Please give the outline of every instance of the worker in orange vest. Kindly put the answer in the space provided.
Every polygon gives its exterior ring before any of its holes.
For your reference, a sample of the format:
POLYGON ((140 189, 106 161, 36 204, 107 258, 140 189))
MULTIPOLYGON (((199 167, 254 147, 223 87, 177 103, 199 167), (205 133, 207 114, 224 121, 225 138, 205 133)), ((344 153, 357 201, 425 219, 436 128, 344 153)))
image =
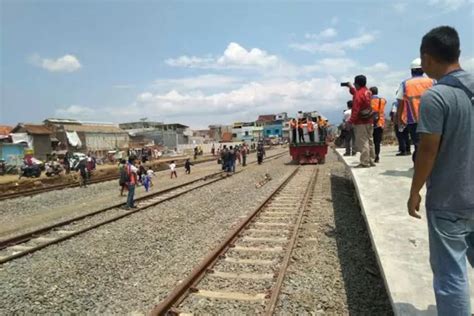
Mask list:
POLYGON ((292 135, 292 143, 296 144, 297 140, 297 124, 298 126, 296 119, 294 119, 294 118, 290 120, 290 127, 292 135))
POLYGON ((301 119, 299 119, 298 122, 298 139, 299 143, 305 143, 304 138, 304 133, 303 128, 304 128, 303 124, 303 120, 301 119))
POLYGON ((372 94, 371 103, 372 110, 374 114, 374 129, 373 134, 375 157, 374 162, 377 163, 380 161, 380 149, 383 136, 383 132, 385 125, 385 112, 386 100, 378 96, 378 87, 372 87, 368 90, 370 90, 372 94))
MULTIPOLYGON (((424 73, 421 66, 421 58, 415 58, 411 64, 411 70, 412 78, 406 80, 402 82, 397 92, 397 100, 398 102, 397 115, 400 131, 406 130, 403 136, 407 144, 409 144, 409 137, 415 148, 412 159, 415 161, 417 147, 418 145, 418 136, 416 132, 418 121, 420 100, 423 93, 433 86, 433 80, 427 77, 423 76, 424 73)), ((398 155, 409 155, 409 152, 397 154, 398 155)))
POLYGON ((324 142, 326 138, 326 133, 327 121, 325 120, 320 116, 317 117, 318 132, 319 136, 319 140, 320 142, 324 142))
POLYGON ((315 140, 314 129, 315 125, 310 116, 309 118, 308 116, 307 121, 307 129, 310 141, 312 144, 315 140))

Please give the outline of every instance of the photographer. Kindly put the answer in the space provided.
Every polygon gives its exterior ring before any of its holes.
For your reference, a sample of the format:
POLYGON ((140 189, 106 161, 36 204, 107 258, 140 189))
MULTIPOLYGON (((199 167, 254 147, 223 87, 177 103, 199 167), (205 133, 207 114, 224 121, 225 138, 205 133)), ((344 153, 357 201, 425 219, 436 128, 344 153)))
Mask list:
POLYGON ((375 157, 375 153, 373 139, 373 118, 371 104, 371 93, 366 86, 367 78, 363 75, 359 75, 354 78, 354 86, 349 82, 345 83, 341 83, 341 86, 345 86, 349 87, 349 90, 353 97, 352 111, 351 116, 348 122, 353 125, 355 137, 355 148, 361 153, 360 158, 360 163, 356 168, 368 168, 375 165, 374 161, 375 157))

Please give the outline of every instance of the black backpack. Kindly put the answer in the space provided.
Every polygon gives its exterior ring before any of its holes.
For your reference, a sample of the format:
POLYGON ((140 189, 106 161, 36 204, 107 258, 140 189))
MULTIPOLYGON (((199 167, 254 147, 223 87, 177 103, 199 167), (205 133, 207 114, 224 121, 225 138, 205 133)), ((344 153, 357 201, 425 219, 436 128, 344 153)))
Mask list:
POLYGON ((120 173, 119 184, 122 185, 123 185, 129 182, 130 181, 130 177, 128 171, 128 167, 126 164, 122 169, 121 167, 120 173))

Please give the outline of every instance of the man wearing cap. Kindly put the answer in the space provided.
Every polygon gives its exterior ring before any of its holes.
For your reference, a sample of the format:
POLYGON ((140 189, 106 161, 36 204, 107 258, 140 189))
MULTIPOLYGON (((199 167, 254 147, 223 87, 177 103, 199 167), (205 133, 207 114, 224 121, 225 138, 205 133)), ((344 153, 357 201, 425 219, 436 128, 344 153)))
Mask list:
MULTIPOLYGON (((409 145, 409 138, 412 144, 414 144, 415 148, 412 159, 415 161, 417 146, 418 148, 418 136, 416 132, 419 116, 419 108, 421 97, 425 91, 432 87, 434 83, 432 79, 423 76, 424 73, 421 66, 421 58, 417 58, 412 61, 410 68, 412 77, 402 82, 397 92, 397 100, 398 104, 397 113, 397 119, 400 131, 406 129, 407 133, 401 134, 405 136, 404 142, 409 145)), ((409 155, 409 152, 405 152, 404 155, 409 155)))

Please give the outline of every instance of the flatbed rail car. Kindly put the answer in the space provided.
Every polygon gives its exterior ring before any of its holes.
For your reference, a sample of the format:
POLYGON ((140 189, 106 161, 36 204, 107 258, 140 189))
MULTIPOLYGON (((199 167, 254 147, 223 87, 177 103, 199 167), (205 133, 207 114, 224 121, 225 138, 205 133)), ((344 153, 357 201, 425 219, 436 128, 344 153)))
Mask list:
POLYGON ((299 143, 295 144, 290 142, 289 150, 293 161, 300 164, 324 164, 328 149, 328 146, 326 142, 315 142, 311 143, 299 143))

